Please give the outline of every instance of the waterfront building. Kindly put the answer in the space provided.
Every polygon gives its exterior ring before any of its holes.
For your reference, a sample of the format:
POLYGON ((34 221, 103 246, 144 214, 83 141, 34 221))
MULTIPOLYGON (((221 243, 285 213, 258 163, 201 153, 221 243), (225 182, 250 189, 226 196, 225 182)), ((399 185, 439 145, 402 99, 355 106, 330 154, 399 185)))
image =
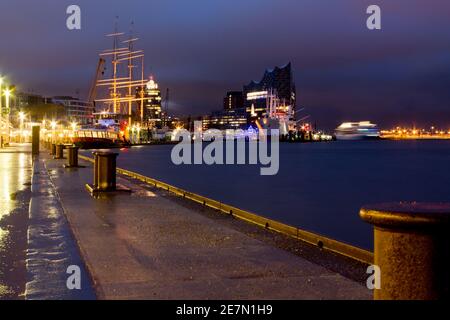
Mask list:
POLYGON ((203 130, 212 129, 226 130, 229 129, 247 129, 248 119, 245 107, 237 109, 230 109, 212 112, 211 115, 203 117, 202 122, 203 126, 203 130))
POLYGON ((64 106, 67 119, 71 122, 75 122, 81 125, 85 125, 92 124, 93 122, 94 105, 90 102, 82 101, 76 98, 69 96, 57 96, 52 98, 52 103, 64 106))
POLYGON ((269 95, 276 94, 277 98, 280 102, 280 105, 290 105, 295 111, 296 99, 296 89, 292 71, 291 62, 286 65, 281 67, 276 67, 271 70, 266 70, 262 78, 259 82, 253 81, 243 87, 244 106, 250 117, 261 117, 268 112, 267 107, 267 102, 269 95))
POLYGON ((162 122, 163 117, 162 108, 162 97, 160 89, 158 83, 151 76, 145 87, 144 104, 144 120, 151 126, 155 126, 160 127, 162 122))
MULTIPOLYGON (((296 100, 296 91, 291 68, 291 62, 282 67, 276 67, 265 72, 263 77, 260 82, 253 81, 249 84, 244 86, 242 91, 228 91, 224 100, 224 110, 212 112, 211 115, 203 117, 203 129, 211 129, 211 128, 223 130, 230 129, 246 129, 251 125, 256 125, 257 120, 266 117, 281 119, 286 123, 293 120, 296 100)), ((289 130, 286 126, 285 131, 289 130)))
POLYGON ((243 108, 244 104, 243 93, 242 91, 228 91, 224 100, 224 110, 237 109, 243 108))

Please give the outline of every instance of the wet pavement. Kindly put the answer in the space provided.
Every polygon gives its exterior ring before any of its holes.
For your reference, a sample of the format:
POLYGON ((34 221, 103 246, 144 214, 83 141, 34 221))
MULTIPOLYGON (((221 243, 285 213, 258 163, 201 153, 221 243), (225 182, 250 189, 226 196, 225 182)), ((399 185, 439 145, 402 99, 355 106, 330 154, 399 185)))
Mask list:
POLYGON ((40 157, 32 159, 30 144, 22 144, 0 149, 0 299, 12 300, 17 299, 96 299, 88 272, 84 269, 84 265, 73 237, 58 196, 42 159, 47 156, 45 152, 41 152, 40 157), (80 267, 83 286, 80 290, 70 290, 66 284, 70 276, 67 272, 69 266, 80 267))
POLYGON ((85 184, 92 182, 92 164, 82 163, 88 167, 77 169, 62 169, 63 160, 47 160, 46 164, 88 269, 94 281, 97 297, 101 299, 371 299, 371 292, 359 283, 296 255, 251 237, 218 221, 201 214, 197 209, 185 206, 165 196, 162 192, 119 177, 119 182, 131 188, 133 193, 116 193, 95 199, 85 190, 85 184))
POLYGON ((12 145, 11 147, 0 149, 0 299, 23 299, 24 295, 26 279, 26 265, 25 265, 27 242, 28 214, 28 210, 30 198, 30 186, 32 171, 32 162, 29 145, 12 145))
POLYGON ((29 211, 29 219, 27 253, 26 257, 27 279, 25 294, 26 300, 88 300, 96 298, 90 278, 82 260, 77 244, 73 236, 64 211, 59 195, 56 190, 45 165, 45 154, 41 153, 40 157, 34 159, 33 165, 32 190, 29 211), (79 274, 74 274, 75 267, 79 274), (76 288, 76 283, 83 284, 76 288))

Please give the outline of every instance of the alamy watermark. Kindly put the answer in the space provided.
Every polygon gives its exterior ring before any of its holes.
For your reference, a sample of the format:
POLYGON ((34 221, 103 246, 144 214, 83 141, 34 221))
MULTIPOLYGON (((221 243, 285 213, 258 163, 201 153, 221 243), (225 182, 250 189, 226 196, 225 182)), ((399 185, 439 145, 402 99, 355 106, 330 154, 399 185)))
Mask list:
POLYGON ((370 15, 366 21, 366 25, 369 30, 381 30, 381 8, 377 5, 371 5, 367 8, 366 13, 370 15))
POLYGON ((70 275, 67 279, 66 281, 66 285, 67 289, 72 290, 81 290, 81 269, 79 266, 75 265, 71 265, 67 268, 66 273, 70 275))
POLYGON ((366 273, 370 275, 366 281, 366 285, 369 290, 377 290, 381 289, 381 269, 379 266, 375 265, 371 265, 367 268, 366 273))
MULTIPOLYGON (((66 27, 70 30, 81 30, 81 9, 79 5, 71 4, 73 5, 68 6, 66 10, 66 14, 68 15, 66 22, 66 27)), ((367 8, 366 13, 370 15, 367 19, 366 25, 369 30, 381 30, 381 8, 377 5, 371 5, 367 8)))
POLYGON ((279 170, 279 130, 270 129, 270 133, 264 129, 260 129, 259 132, 250 134, 246 131, 242 130, 227 130, 224 135, 220 130, 211 129, 203 132, 201 121, 194 121, 194 135, 184 129, 178 130, 173 138, 180 142, 172 148, 171 159, 175 165, 199 165, 203 164, 210 165, 242 165, 246 164, 253 165, 261 165, 260 174, 265 176, 270 175, 276 175, 279 170), (204 147, 203 142, 209 143, 204 147), (225 145, 225 154, 224 151, 224 143, 225 145))
POLYGON ((66 12, 69 16, 67 18, 66 23, 66 27, 70 30, 81 30, 81 8, 77 5, 71 5, 67 7, 66 12))

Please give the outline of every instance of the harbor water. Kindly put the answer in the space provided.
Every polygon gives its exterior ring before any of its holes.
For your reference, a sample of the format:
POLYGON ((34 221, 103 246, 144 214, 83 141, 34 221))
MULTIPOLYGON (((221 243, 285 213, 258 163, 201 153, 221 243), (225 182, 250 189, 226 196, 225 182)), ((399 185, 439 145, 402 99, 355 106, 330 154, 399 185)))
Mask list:
POLYGON ((260 165, 174 165, 171 160, 171 151, 173 147, 169 145, 134 147, 130 149, 122 149, 118 158, 118 166, 157 179, 198 194, 295 226, 364 248, 372 250, 373 244, 372 227, 361 221, 358 214, 362 205, 374 203, 396 201, 450 201, 450 194, 447 189, 450 181, 450 171, 448 167, 450 160, 450 141, 337 141, 322 143, 284 143, 280 145, 280 168, 278 174, 273 176, 260 176, 260 165))

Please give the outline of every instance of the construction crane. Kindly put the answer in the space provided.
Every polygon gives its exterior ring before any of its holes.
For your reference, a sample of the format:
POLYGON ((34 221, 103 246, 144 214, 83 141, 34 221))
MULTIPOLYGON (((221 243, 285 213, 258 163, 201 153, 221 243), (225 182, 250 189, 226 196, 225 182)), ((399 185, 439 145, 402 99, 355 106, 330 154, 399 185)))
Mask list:
POLYGON ((88 100, 89 103, 94 103, 96 96, 97 90, 97 83, 101 77, 104 73, 105 69, 105 59, 101 58, 99 58, 99 59, 96 72, 89 91, 88 100))

